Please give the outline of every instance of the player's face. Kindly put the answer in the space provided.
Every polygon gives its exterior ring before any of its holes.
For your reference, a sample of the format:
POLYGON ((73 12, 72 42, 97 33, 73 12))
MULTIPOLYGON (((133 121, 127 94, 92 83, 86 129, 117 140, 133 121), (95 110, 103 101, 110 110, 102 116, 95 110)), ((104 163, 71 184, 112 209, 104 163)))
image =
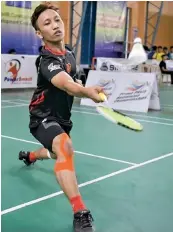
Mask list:
POLYGON ((59 42, 63 40, 64 36, 64 24, 62 20, 57 12, 51 9, 49 9, 40 14, 39 18, 38 16, 37 25, 39 29, 38 28, 37 34, 39 37, 44 39, 44 41, 55 42, 59 42))

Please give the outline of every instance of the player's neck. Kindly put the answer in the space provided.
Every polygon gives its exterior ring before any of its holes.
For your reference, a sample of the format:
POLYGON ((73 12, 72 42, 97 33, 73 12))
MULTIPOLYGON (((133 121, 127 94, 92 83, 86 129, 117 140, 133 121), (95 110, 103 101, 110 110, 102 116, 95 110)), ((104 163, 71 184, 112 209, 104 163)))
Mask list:
POLYGON ((45 43, 45 47, 49 49, 50 50, 54 51, 56 53, 60 53, 65 51, 65 46, 63 42, 64 41, 60 41, 60 42, 53 43, 47 42, 45 43))

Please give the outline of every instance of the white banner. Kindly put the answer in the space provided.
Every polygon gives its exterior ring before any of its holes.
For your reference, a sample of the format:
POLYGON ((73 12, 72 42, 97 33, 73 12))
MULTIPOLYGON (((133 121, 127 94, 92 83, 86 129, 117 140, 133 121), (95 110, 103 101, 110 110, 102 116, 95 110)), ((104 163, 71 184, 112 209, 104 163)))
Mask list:
POLYGON ((120 63, 121 62, 124 60, 125 62, 125 59, 121 59, 109 58, 108 58, 101 57, 97 58, 97 63, 96 70, 107 71, 116 71, 117 69, 118 68, 122 66, 120 63))
POLYGON ((120 58, 108 58, 100 57, 96 59, 98 60, 97 61, 96 70, 101 71, 110 71, 110 72, 114 71, 129 72, 138 71, 139 73, 139 65, 135 65, 129 64, 129 60, 128 59, 120 58))
POLYGON ((37 56, 15 55, 10 55, 4 54, 2 55, 1 56, 1 89, 16 88, 31 88, 36 87, 37 83, 37 72, 36 68, 35 63, 37 56))
POLYGON ((160 110, 160 101, 159 97, 158 88, 157 80, 155 79, 153 86, 153 87, 150 99, 149 105, 149 109, 158 110, 160 110))
MULTIPOLYGON (((98 85, 103 87, 105 92, 108 96, 109 105, 113 108, 119 110, 129 111, 142 112, 148 112, 149 106, 153 109, 160 110, 160 105, 156 80, 156 77, 154 73, 122 73, 114 72, 90 71, 87 80, 86 86, 91 86, 98 85), (152 95, 152 100, 151 98, 152 95)), ((81 105, 95 106, 96 105, 92 100, 88 99, 81 99, 81 105)))
MULTIPOLYGON (((97 61, 96 70, 101 71, 110 71, 127 70, 131 70, 132 68, 132 66, 130 65, 128 65, 128 59, 120 58, 112 58, 98 57, 96 61, 97 61)), ((147 60, 145 63, 148 65, 154 65, 154 68, 156 64, 159 68, 159 65, 160 61, 154 60, 147 60)), ((166 66, 168 70, 173 70, 173 61, 171 60, 166 60, 166 66)), ((133 65, 133 70, 135 67, 135 65, 133 65)), ((137 65, 136 68, 138 67, 137 65)), ((160 71, 160 68, 159 69, 160 71)))

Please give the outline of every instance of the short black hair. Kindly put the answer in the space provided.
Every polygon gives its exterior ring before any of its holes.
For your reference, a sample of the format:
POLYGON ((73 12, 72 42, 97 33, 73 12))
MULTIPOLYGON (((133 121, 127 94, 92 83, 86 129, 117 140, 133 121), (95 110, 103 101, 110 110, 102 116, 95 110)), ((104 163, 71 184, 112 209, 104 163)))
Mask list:
POLYGON ((146 51, 150 51, 148 47, 149 46, 143 45, 144 50, 146 51))
POLYGON ((10 49, 8 52, 8 54, 16 53, 16 50, 14 49, 10 49))
POLYGON ((42 50, 43 46, 41 46, 38 48, 39 54, 42 50))
POLYGON ((157 50, 157 46, 152 46, 152 50, 155 51, 157 50))
POLYGON ((162 46, 158 46, 158 50, 160 47, 162 50, 162 46))
POLYGON ((170 48, 171 50, 173 47, 172 45, 170 48))
POLYGON ((165 47, 162 49, 166 50, 169 48, 165 47))
POLYGON ((37 21, 37 20, 40 15, 40 14, 49 9, 51 9, 57 12, 58 13, 59 13, 59 9, 57 7, 50 5, 45 4, 41 4, 37 6, 34 11, 31 17, 31 23, 35 30, 38 30, 37 21))

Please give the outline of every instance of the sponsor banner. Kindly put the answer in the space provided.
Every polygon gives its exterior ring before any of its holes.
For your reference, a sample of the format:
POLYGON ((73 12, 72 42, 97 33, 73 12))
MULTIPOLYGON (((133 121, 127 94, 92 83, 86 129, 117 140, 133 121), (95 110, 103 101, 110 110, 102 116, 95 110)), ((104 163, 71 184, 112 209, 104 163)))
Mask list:
POLYGON ((173 71, 173 61, 171 60, 166 60, 166 65, 168 70, 173 71))
POLYGON ((37 37, 33 28, 31 25, 31 16, 34 10, 41 2, 42 1, 1 1, 1 46, 2 50, 1 53, 4 54, 8 54, 9 49, 15 49, 18 55, 19 54, 38 54, 38 49, 41 44, 41 40, 37 37))
POLYGON ((149 105, 149 109, 155 110, 159 110, 161 109, 160 106, 160 102, 158 88, 157 79, 155 79, 153 86, 151 95, 149 105))
POLYGON ((37 72, 36 68, 35 63, 37 56, 30 56, 12 55, 1 55, 1 87, 2 89, 13 88, 31 88, 36 87, 37 83, 37 72))
POLYGON ((98 58, 97 59, 97 63, 96 70, 107 71, 115 71, 119 70, 122 66, 122 62, 125 61, 123 62, 127 61, 125 59, 121 59, 109 58, 100 57, 98 58))
MULTIPOLYGON (((105 92, 108 96, 108 101, 110 106, 115 109, 120 110, 126 111, 143 112, 147 112, 149 108, 156 109, 154 105, 157 105, 157 110, 160 109, 160 102, 159 102, 157 86, 154 87, 154 83, 156 85, 156 77, 154 73, 122 73, 124 72, 118 73, 114 72, 114 73, 110 72, 94 71, 93 70, 89 72, 87 80, 86 86, 91 86, 98 85, 103 87, 105 92), (153 98, 152 92, 155 93, 155 97, 153 98), (152 95, 152 102, 150 105, 151 97, 152 95)), ((81 105, 95 106, 96 105, 92 100, 88 99, 81 99, 81 105)))
MULTIPOLYGON (((139 66, 140 65, 129 65, 128 63, 128 59, 120 58, 114 58, 98 57, 96 61, 96 70, 107 71, 123 71, 130 70, 128 71, 135 69, 133 70, 137 70, 139 66)), ((149 65, 154 68, 156 64, 159 68, 159 61, 155 60, 148 60, 145 62, 147 66, 148 65, 149 65)), ((168 70, 172 71, 173 69, 173 61, 169 60, 166 61, 166 66, 168 70)))
POLYGON ((126 1, 98 1, 97 4, 96 22, 95 47, 95 57, 101 57, 99 56, 110 57, 115 57, 115 51, 123 51, 123 46, 115 42, 124 42, 125 29, 126 13, 127 5, 126 1))
POLYGON ((129 64, 129 63, 128 59, 118 58, 110 58, 101 57, 97 58, 97 61, 96 70, 107 71, 111 72, 120 71, 122 72, 129 71, 127 72, 132 71, 137 71, 139 67, 139 65, 133 65, 129 64))

